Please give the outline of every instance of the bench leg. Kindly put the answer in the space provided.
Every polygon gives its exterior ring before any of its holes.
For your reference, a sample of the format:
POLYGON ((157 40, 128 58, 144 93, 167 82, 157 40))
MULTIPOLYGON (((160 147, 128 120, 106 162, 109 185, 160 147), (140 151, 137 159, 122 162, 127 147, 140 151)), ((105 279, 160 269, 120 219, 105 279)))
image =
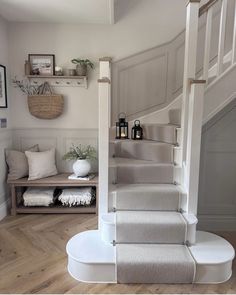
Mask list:
POLYGON ((11 208, 11 214, 12 216, 16 216, 16 189, 14 185, 11 185, 11 203, 12 201, 11 208))

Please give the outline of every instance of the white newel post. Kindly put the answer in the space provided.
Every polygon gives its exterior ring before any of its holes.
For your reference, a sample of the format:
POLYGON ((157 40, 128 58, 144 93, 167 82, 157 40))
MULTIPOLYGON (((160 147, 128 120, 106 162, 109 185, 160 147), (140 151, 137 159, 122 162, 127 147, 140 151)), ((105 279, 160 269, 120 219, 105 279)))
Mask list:
MULTIPOLYGON (((185 167, 186 158, 187 138, 188 115, 189 93, 190 93, 189 80, 190 78, 194 78, 196 73, 196 67, 197 47, 198 33, 199 11, 199 4, 200 0, 190 0, 187 4, 186 28, 185 47, 184 71, 183 84, 183 91, 182 114, 181 122, 182 134, 182 139, 181 143, 182 151, 182 159, 183 167, 185 167)), ((184 178, 185 173, 184 171, 183 180, 181 181, 185 182, 184 178)))
POLYGON ((187 200, 187 209, 188 213, 197 214, 198 195, 199 177, 200 160, 201 140, 202 125, 203 109, 204 102, 205 80, 190 80, 189 84, 191 85, 190 88, 189 107, 189 111, 187 145, 186 172, 186 182, 188 199, 187 200))
POLYGON ((111 58, 100 58, 100 70, 98 84, 99 82, 99 142, 98 146, 99 150, 99 196, 98 212, 99 216, 99 230, 101 227, 101 216, 108 212, 108 183, 109 177, 108 173, 109 159, 109 139, 110 117, 110 112, 111 90, 111 58))

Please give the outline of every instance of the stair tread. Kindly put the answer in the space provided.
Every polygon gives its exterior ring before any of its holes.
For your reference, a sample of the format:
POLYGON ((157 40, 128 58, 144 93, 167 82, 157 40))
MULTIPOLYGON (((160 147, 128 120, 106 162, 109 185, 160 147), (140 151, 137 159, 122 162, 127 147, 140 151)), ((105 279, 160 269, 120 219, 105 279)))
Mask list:
POLYGON ((146 126, 150 126, 165 127, 176 128, 177 125, 168 123, 167 124, 157 123, 144 123, 141 125, 146 126))
POLYGON ((140 262, 140 259, 138 259, 138 255, 142 255, 142 263, 153 263, 153 260, 169 261, 170 262, 174 261, 177 262, 181 262, 185 258, 190 261, 192 261, 191 256, 187 247, 187 246, 183 245, 169 244, 117 244, 116 247, 121 250, 122 248, 122 251, 126 257, 126 262, 133 260, 135 256, 135 260, 140 262), (175 254, 172 254, 174 250, 175 254))
POLYGON ((149 160, 143 160, 137 159, 125 158, 118 157, 114 158, 110 158, 109 161, 109 167, 124 166, 133 166, 135 165, 140 166, 149 165, 154 166, 158 166, 163 167, 161 166, 173 167, 174 165, 170 163, 157 163, 153 161, 149 160))
POLYGON ((159 146, 172 146, 174 145, 170 143, 160 142, 153 140, 144 139, 142 140, 136 140, 128 139, 124 140, 120 139, 112 139, 108 141, 111 143, 125 143, 140 144, 140 145, 143 144, 147 144, 147 145, 151 144, 159 146))
POLYGON ((139 192, 143 190, 147 193, 148 192, 156 192, 158 193, 165 192, 168 190, 170 192, 180 192, 180 191, 179 187, 173 184, 119 184, 115 185, 111 185, 109 189, 110 192, 115 192, 113 191, 120 192, 127 192, 131 191, 132 192, 137 191, 139 192))

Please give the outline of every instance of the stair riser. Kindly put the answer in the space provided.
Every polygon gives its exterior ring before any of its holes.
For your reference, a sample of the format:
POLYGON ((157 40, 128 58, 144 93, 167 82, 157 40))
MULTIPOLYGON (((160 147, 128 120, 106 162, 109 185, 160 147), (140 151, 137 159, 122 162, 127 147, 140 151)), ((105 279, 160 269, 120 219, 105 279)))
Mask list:
POLYGON ((110 183, 131 183, 129 184, 136 183, 160 183, 164 184, 169 183, 169 184, 173 183, 173 167, 171 166, 152 166, 144 165, 142 166, 123 166, 113 167, 109 169, 110 181, 110 183))
POLYGON ((169 123, 171 124, 180 126, 181 124, 181 110, 179 109, 171 109, 168 114, 169 116, 169 123))
POLYGON ((144 210, 150 211, 154 210, 159 211, 178 211, 180 208, 181 199, 180 201, 180 195, 170 195, 164 194, 159 196, 154 193, 144 193, 135 191, 133 192, 121 193, 113 192, 109 194, 110 205, 109 208, 111 209, 115 208, 117 210, 125 210, 129 211, 135 210, 139 211, 144 210))
POLYGON ((110 143, 110 155, 112 156, 126 158, 138 159, 142 160, 153 161, 157 163, 173 163, 173 153, 174 155, 173 146, 171 145, 159 145, 152 143, 132 142, 124 142, 110 143))
POLYGON ((144 125, 143 128, 144 139, 167 143, 174 144, 178 143, 177 142, 177 130, 171 126, 170 127, 166 126, 145 125, 144 125))
MULTIPOLYGON (((114 243, 112 242, 116 240, 116 234, 115 217, 115 213, 109 213, 110 216, 109 221, 105 220, 102 219, 102 228, 101 232, 102 238, 104 242, 109 244, 114 243)), ((196 223, 190 224, 187 223, 187 227, 186 240, 187 241, 192 245, 194 245, 196 241, 196 223)))
POLYGON ((177 224, 169 227, 168 232, 165 232, 165 228, 161 225, 153 224, 149 224, 147 229, 147 225, 141 223, 132 225, 134 226, 128 225, 130 226, 124 225, 122 226, 117 224, 117 230, 116 239, 117 243, 149 243, 156 244, 154 243, 163 244, 183 244, 185 241, 185 233, 186 229, 178 230, 177 224))
POLYGON ((182 164, 181 157, 181 153, 182 149, 179 147, 174 147, 173 152, 173 156, 174 154, 173 159, 174 157, 173 161, 175 164, 180 165, 182 164))

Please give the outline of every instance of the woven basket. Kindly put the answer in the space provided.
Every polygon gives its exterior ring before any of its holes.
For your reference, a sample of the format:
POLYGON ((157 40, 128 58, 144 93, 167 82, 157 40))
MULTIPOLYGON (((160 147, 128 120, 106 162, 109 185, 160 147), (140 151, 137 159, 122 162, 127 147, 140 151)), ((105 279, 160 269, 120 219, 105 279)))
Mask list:
POLYGON ((28 96, 28 104, 29 112, 34 116, 40 119, 54 119, 58 117, 62 114, 64 105, 64 100, 62 95, 52 94, 48 94, 50 95, 38 95, 28 96))

